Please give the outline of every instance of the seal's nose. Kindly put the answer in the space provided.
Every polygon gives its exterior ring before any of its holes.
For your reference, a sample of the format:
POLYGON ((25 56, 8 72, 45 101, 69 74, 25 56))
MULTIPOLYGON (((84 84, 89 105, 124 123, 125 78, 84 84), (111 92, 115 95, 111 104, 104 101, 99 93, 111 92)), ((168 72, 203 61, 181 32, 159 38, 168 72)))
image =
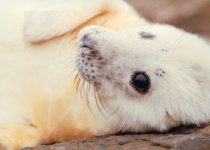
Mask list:
POLYGON ((100 33, 101 27, 97 26, 89 26, 85 28, 80 31, 78 35, 77 42, 79 47, 83 47, 87 48, 91 50, 94 50, 97 43, 97 35, 100 33))
POLYGON ((82 35, 79 44, 80 42, 79 46, 84 47, 91 49, 95 48, 93 47, 96 42, 93 37, 95 35, 91 35, 94 33, 86 33, 82 35))

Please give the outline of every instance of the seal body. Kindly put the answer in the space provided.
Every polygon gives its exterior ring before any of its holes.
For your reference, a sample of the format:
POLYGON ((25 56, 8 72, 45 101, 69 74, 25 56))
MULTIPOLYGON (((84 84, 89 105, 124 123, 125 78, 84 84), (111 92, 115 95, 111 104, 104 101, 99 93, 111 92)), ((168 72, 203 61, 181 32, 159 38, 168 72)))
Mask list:
POLYGON ((209 121, 210 117, 210 79, 208 75, 210 70, 208 57, 210 53, 209 46, 206 42, 194 35, 167 25, 152 25, 139 16, 124 2, 120 0, 112 1, 99 0, 83 1, 56 1, 50 2, 32 1, 28 3, 17 4, 13 11, 1 9, 9 15, 2 26, 5 30, 1 30, 3 36, 0 37, 0 77, 0 149, 18 149, 24 147, 88 137, 112 134, 118 132, 141 132, 153 130, 162 131, 181 124, 194 124, 198 125, 209 121), (137 72, 143 72, 150 80, 147 92, 139 93, 132 84, 132 77, 137 72), (6 31, 14 31, 10 35, 6 31), (85 28, 89 25, 98 25, 85 28))
MULTIPOLYGON (((80 29, 90 24, 100 25, 116 29, 120 29, 133 26, 144 23, 144 19, 140 19, 134 10, 124 2, 120 0, 115 1, 95 0, 87 1, 83 0, 75 1, 53 1, 19 1, 12 4, 6 1, 0 17, 5 21, 1 25, 1 31, 0 44, 0 73, 1 75, 0 84, 0 149, 18 149, 24 147, 61 141, 114 133, 116 131, 114 126, 101 114, 96 103, 92 100, 91 104, 87 104, 86 97, 81 96, 81 88, 77 88, 76 82, 74 81, 77 73, 75 64, 76 60, 77 50, 75 40, 80 29)), ((92 95, 92 99, 95 99, 95 95, 92 95)))

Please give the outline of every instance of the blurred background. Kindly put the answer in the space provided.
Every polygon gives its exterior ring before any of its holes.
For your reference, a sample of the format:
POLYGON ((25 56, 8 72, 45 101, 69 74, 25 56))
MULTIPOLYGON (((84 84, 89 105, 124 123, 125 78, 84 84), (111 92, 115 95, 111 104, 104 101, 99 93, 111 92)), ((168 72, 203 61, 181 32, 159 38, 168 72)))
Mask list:
POLYGON ((210 42, 210 0, 125 0, 128 2, 144 17, 153 22, 164 23, 171 24, 190 32, 198 34, 203 37, 209 40, 210 42))

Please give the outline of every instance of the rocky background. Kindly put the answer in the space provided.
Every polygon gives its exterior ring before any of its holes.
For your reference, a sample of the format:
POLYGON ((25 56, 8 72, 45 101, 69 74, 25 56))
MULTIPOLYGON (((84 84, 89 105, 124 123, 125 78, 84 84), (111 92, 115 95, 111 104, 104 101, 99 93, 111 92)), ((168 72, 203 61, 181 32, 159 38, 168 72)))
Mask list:
MULTIPOLYGON (((79 140, 54 144, 55 145, 46 145, 40 146, 33 148, 26 148, 23 150, 90 150, 152 150, 166 150, 170 149, 177 150, 210 150, 210 124, 207 124, 201 127, 179 127, 172 130, 166 133, 157 133, 135 134, 130 134, 110 136, 79 140)), ((210 41, 210 0, 126 0, 133 5, 140 14, 149 20, 153 22, 165 23, 172 24, 187 31, 198 34, 210 41)))
POLYGON ((158 133, 136 134, 130 134, 110 136, 103 137, 99 137, 88 139, 78 140, 60 143, 55 144, 51 145, 46 145, 38 146, 34 148, 26 148, 22 150, 210 150, 210 125, 205 125, 201 127, 182 127, 176 128, 166 133, 158 133))
POLYGON ((127 1, 134 6, 139 13, 144 17, 153 22, 164 23, 171 24, 190 32, 199 34, 200 35, 209 40, 210 40, 210 0, 125 0, 127 1))

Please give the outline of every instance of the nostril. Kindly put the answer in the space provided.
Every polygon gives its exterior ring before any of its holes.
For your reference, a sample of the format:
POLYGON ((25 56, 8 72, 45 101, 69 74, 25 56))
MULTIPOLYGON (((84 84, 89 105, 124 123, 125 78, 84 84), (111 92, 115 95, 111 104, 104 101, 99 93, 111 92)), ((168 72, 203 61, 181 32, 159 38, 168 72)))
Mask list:
POLYGON ((85 41, 89 39, 89 37, 90 33, 85 33, 83 36, 82 34, 81 41, 85 41))
POLYGON ((97 26, 91 26, 87 27, 81 30, 79 34, 78 33, 77 43, 80 48, 86 48, 90 50, 95 50, 99 47, 97 47, 100 35, 99 35, 101 32, 102 30, 103 32, 102 28, 101 28, 97 26))
POLYGON ((86 48, 90 50, 94 50, 96 45, 96 40, 93 35, 93 33, 83 33, 85 34, 81 35, 78 42, 79 42, 78 45, 79 43, 79 47, 84 48, 86 48))

